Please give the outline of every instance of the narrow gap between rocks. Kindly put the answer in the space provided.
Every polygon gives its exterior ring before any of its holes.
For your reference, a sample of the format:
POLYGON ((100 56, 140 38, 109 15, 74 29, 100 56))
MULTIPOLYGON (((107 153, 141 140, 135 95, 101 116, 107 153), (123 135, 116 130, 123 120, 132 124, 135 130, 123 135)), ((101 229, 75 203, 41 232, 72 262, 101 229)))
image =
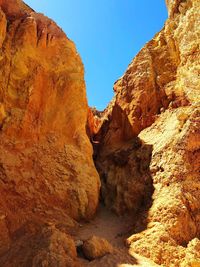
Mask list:
POLYGON ((107 256, 114 266, 114 260, 117 264, 119 260, 121 260, 129 264, 136 264, 137 262, 135 258, 129 254, 129 248, 125 240, 133 234, 138 233, 147 228, 148 211, 152 204, 152 196, 154 189, 149 167, 150 165, 152 153, 152 147, 143 143, 138 137, 133 138, 127 142, 115 149, 111 149, 109 153, 102 153, 101 145, 101 141, 97 140, 93 137, 91 141, 94 148, 94 162, 101 179, 101 193, 99 206, 94 219, 89 222, 80 222, 80 226, 75 235, 75 238, 79 259, 83 261, 83 266, 89 264, 92 266, 112 266, 106 263, 106 255, 104 258, 105 262, 100 263, 105 265, 99 265, 98 260, 88 263, 88 260, 86 259, 82 250, 82 246, 83 242, 94 236, 106 239, 115 249, 114 256, 107 256), (112 178, 114 183, 108 180, 112 178), (124 199, 128 196, 126 200, 124 199))

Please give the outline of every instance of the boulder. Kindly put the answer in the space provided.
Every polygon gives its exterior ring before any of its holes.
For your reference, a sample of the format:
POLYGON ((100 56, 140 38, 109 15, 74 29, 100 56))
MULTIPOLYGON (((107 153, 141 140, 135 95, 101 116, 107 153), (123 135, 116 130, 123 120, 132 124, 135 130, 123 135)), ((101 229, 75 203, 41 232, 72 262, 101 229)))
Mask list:
POLYGON ((112 246, 106 239, 95 236, 92 236, 92 237, 85 241, 84 242, 82 248, 84 254, 87 259, 92 260, 105 256, 107 254, 113 253, 113 248, 112 246))

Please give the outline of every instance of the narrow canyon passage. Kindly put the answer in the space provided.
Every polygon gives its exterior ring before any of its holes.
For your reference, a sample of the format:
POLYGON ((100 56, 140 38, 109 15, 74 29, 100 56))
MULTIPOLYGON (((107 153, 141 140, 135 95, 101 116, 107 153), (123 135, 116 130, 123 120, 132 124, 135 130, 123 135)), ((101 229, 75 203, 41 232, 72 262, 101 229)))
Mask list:
MULTIPOLYGON (((140 257, 131 251, 127 244, 126 239, 134 234, 139 233, 147 228, 148 211, 152 204, 152 195, 154 191, 153 182, 150 171, 150 165, 152 153, 152 146, 146 144, 140 139, 129 133, 129 136, 122 128, 115 133, 115 139, 116 143, 113 144, 109 137, 110 130, 116 127, 112 125, 108 126, 108 121, 105 119, 104 114, 99 112, 98 118, 90 114, 88 125, 88 135, 93 146, 93 155, 94 163, 101 179, 101 186, 100 203, 95 218, 88 223, 80 222, 80 227, 74 237, 76 244, 79 244, 78 249, 79 258, 85 266, 95 266, 99 267, 104 266, 155 266, 145 258, 140 257), (86 240, 90 240, 92 236, 104 239, 110 243, 114 249, 113 253, 102 254, 103 257, 97 257, 91 261, 87 261, 81 244, 86 242, 86 240), (97 132, 95 135, 95 127, 100 119, 105 120, 97 132)), ((127 117, 122 113, 121 109, 115 111, 118 118, 127 130, 131 128, 127 117)))
POLYGON ((146 44, 132 61, 123 75, 114 84, 115 97, 103 112, 90 108, 87 100, 84 65, 75 45, 55 22, 30 8, 20 0, 0 0, 0 267, 149 267, 153 266, 172 267, 200 267, 200 96, 200 70, 199 29, 200 7, 199 0, 166 0, 169 16, 162 30, 150 41, 146 44))
POLYGON ((140 266, 146 267, 157 266, 147 259, 133 253, 126 245, 126 240, 133 232, 137 232, 141 225, 143 219, 144 222, 145 213, 138 214, 134 216, 131 214, 127 214, 122 216, 118 216, 112 212, 107 209, 103 204, 100 204, 96 215, 94 219, 87 223, 80 223, 79 229, 74 236, 76 243, 80 243, 80 241, 88 240, 92 235, 102 238, 106 239, 112 245, 114 249, 114 253, 105 255, 104 257, 91 261, 86 260, 82 254, 78 252, 82 266, 101 267, 101 266, 108 267, 112 266, 113 267, 140 266))
POLYGON ((133 217, 135 216, 130 215, 118 216, 112 212, 107 209, 103 204, 100 204, 97 213, 95 217, 91 222, 82 224, 77 235, 81 240, 87 239, 92 235, 96 235, 106 239, 114 246, 121 248, 123 248, 125 244, 124 242, 125 240, 133 230, 133 226, 136 218, 133 217))

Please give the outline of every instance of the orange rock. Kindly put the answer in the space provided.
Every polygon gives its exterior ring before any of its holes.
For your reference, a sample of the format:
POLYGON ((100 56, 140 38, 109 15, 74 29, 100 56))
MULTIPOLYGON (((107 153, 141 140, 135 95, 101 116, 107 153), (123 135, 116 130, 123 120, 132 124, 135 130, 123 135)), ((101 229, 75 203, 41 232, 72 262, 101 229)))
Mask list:
MULTIPOLYGON (((141 213, 147 216, 143 227, 138 227, 139 233, 130 237, 127 242, 136 253, 152 259, 155 263, 166 266, 198 266, 200 259, 200 251, 198 247, 200 232, 200 177, 199 173, 200 159, 200 95, 199 91, 200 85, 199 73, 200 69, 199 30, 200 4, 197 0, 179 1, 168 0, 169 18, 166 22, 164 27, 139 53, 131 63, 125 73, 114 85, 115 95, 114 103, 107 120, 105 120, 95 137, 99 142, 96 152, 96 165, 101 173, 103 198, 107 205, 112 208, 117 206, 116 212, 123 211, 126 202, 126 210, 135 211, 139 209, 141 213), (143 158, 145 150, 135 148, 131 150, 131 145, 136 137, 140 139, 143 144, 152 148, 151 158, 143 158), (143 186, 146 180, 152 181, 153 189, 145 207, 141 197, 149 193, 148 186, 143 186), (141 173, 140 168, 146 165, 148 171, 141 173), (141 164, 137 165, 138 152, 141 156, 141 164), (193 251, 191 255, 190 244, 195 244, 193 251), (125 147, 130 153, 127 157, 124 153, 125 147), (116 154, 121 156, 116 158, 116 154), (109 197, 113 201, 108 201, 109 197), (125 162, 122 166, 121 162, 125 162)), ((144 217, 139 215, 138 220, 144 217)), ((137 222, 142 225, 142 221, 137 222)))
POLYGON ((83 243, 83 248, 82 246, 83 252, 84 254, 87 259, 92 260, 96 259, 97 258, 102 257, 113 252, 114 251, 112 246, 111 245, 108 241, 102 238, 96 236, 92 236, 92 237, 83 243))
MULTIPOLYGON (((10 266, 14 267, 16 266, 25 267, 29 266, 36 267, 42 266, 55 267, 55 266, 62 267, 76 267, 80 266, 76 258, 76 250, 74 242, 68 235, 60 231, 53 226, 43 226, 38 228, 35 232, 31 232, 31 229, 21 228, 18 232, 17 239, 13 240, 11 248, 1 257, 1 265, 6 267, 10 266)), ((30 228, 36 225, 29 225, 30 228)))
MULTIPOLYGON (((106 205, 119 214, 129 211, 134 212, 136 220, 134 232, 127 240, 132 254, 136 253, 152 260, 157 264, 165 266, 199 266, 200 258, 199 240, 200 232, 200 178, 199 174, 200 158, 200 96, 199 91, 200 85, 199 72, 200 68, 199 29, 200 6, 198 0, 167 0, 169 16, 164 28, 142 49, 129 66, 126 72, 114 85, 115 97, 106 110, 100 113, 95 110, 88 110, 85 89, 83 65, 74 45, 56 24, 41 14, 36 13, 20 0, 0 0, 0 196, 0 266, 9 267, 45 266, 72 267, 80 265, 76 257, 75 243, 68 234, 77 225, 75 219, 90 219, 95 213, 98 204, 100 181, 92 159, 93 153, 89 138, 94 145, 94 158, 102 180, 102 197, 106 205)), ((93 237, 82 245, 86 258, 95 259, 113 251, 111 245, 104 239, 93 237)), ((119 252, 114 256, 109 254, 109 261, 118 263, 119 252)))
POLYGON ((94 215, 98 204, 100 181, 92 159, 92 147, 87 136, 85 128, 86 124, 88 107, 86 97, 83 65, 74 44, 54 22, 41 14, 37 14, 20 0, 0 0, 0 191, 1 197, 0 210, 5 216, 4 221, 5 234, 9 233, 4 246, 0 243, 0 250, 4 250, 9 245, 9 241, 21 227, 29 221, 46 222, 52 222, 58 225, 64 221, 68 229, 76 223, 72 219, 90 218, 94 215))

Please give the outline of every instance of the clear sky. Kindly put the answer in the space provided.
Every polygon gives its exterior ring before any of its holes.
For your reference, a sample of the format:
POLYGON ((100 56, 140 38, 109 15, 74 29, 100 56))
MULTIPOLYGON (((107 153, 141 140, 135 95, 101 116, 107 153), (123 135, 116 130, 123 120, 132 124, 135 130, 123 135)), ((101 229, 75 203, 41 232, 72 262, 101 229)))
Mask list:
POLYGON ((85 68, 85 77, 87 88, 88 101, 90 106, 95 106, 100 110, 104 109, 113 96, 113 85, 116 80, 122 76, 128 65, 143 46, 149 40, 162 28, 167 17, 167 12, 164 0, 96 0, 25 0, 25 2, 37 11, 43 13, 54 20, 62 28, 69 38, 74 41, 83 61, 85 68))

